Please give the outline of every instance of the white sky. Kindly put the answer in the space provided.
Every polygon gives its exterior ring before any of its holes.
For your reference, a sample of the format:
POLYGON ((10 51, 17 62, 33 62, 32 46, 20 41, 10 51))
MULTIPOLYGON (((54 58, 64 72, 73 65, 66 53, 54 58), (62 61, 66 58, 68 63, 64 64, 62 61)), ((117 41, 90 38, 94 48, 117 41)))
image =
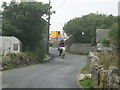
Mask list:
MULTIPOLYGON (((50 31, 62 30, 65 23, 66 23, 70 20, 76 17, 80 17, 84 15, 86 15, 90 13, 95 13, 97 12, 101 14, 108 14, 106 15, 113 14, 115 16, 119 15, 118 14, 118 1, 120 1, 120 0, 51 0, 52 10, 54 10, 57 12, 51 16, 51 22, 50 31)), ((50 1, 48 0, 35 0, 38 1, 45 3, 47 3, 50 1)), ((3 1, 9 2, 12 0, 2 0, 2 1, 0 0, 0 5, 1 5, 3 1)), ((21 0, 16 0, 19 1, 21 0)))

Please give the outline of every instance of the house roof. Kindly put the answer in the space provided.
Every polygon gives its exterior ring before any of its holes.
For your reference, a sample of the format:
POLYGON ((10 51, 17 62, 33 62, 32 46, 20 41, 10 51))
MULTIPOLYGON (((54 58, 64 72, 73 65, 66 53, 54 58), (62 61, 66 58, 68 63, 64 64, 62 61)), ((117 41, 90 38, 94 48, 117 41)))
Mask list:
POLYGON ((10 41, 18 43, 22 44, 22 43, 17 37, 11 36, 0 36, 0 42, 1 42, 5 40, 12 40, 10 41))

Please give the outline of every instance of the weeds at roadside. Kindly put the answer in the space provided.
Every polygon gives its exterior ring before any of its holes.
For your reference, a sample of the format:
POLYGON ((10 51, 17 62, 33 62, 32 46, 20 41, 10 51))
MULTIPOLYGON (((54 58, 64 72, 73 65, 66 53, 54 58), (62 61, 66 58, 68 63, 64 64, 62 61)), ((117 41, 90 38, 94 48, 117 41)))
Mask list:
POLYGON ((118 56, 119 58, 118 54, 115 53, 115 52, 111 52, 106 54, 105 53, 101 53, 98 55, 101 61, 101 64, 103 64, 105 69, 106 69, 110 68, 108 67, 112 65, 113 66, 119 67, 118 66, 118 56))
POLYGON ((90 74, 90 72, 88 66, 84 66, 81 70, 81 72, 79 73, 84 74, 90 74))
POLYGON ((79 81, 80 85, 82 85, 83 88, 95 88, 95 85, 93 81, 90 77, 85 77, 85 78, 79 81))

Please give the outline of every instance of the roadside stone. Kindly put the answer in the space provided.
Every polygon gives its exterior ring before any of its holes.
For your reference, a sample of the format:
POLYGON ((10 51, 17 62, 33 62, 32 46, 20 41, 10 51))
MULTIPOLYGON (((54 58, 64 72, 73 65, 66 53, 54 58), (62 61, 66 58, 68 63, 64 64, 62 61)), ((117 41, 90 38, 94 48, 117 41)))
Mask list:
POLYGON ((116 76, 116 82, 119 86, 120 88, 120 77, 116 76))
POLYGON ((46 54, 44 60, 45 61, 47 61, 51 59, 52 57, 50 55, 46 54))
POLYGON ((112 88, 120 88, 120 77, 118 75, 118 68, 114 66, 110 66, 108 72, 108 74, 106 78, 107 78, 107 87, 112 88))
POLYGON ((93 69, 92 69, 91 73, 92 75, 91 76, 96 85, 98 85, 98 75, 97 70, 93 69))
POLYGON ((116 84, 113 84, 112 88, 118 88, 118 84, 114 83, 116 84))
POLYGON ((91 58, 90 67, 90 71, 92 71, 92 70, 95 65, 99 65, 100 64, 100 60, 98 56, 94 56, 91 58))

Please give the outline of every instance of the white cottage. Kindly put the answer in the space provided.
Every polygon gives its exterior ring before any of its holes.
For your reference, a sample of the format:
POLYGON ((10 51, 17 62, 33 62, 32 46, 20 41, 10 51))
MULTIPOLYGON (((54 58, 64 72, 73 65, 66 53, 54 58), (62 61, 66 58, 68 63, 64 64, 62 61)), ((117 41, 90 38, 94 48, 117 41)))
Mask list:
POLYGON ((8 53, 17 53, 22 51, 22 45, 21 41, 17 38, 13 36, 12 37, 8 36, 0 36, 0 55, 6 55, 8 53))

